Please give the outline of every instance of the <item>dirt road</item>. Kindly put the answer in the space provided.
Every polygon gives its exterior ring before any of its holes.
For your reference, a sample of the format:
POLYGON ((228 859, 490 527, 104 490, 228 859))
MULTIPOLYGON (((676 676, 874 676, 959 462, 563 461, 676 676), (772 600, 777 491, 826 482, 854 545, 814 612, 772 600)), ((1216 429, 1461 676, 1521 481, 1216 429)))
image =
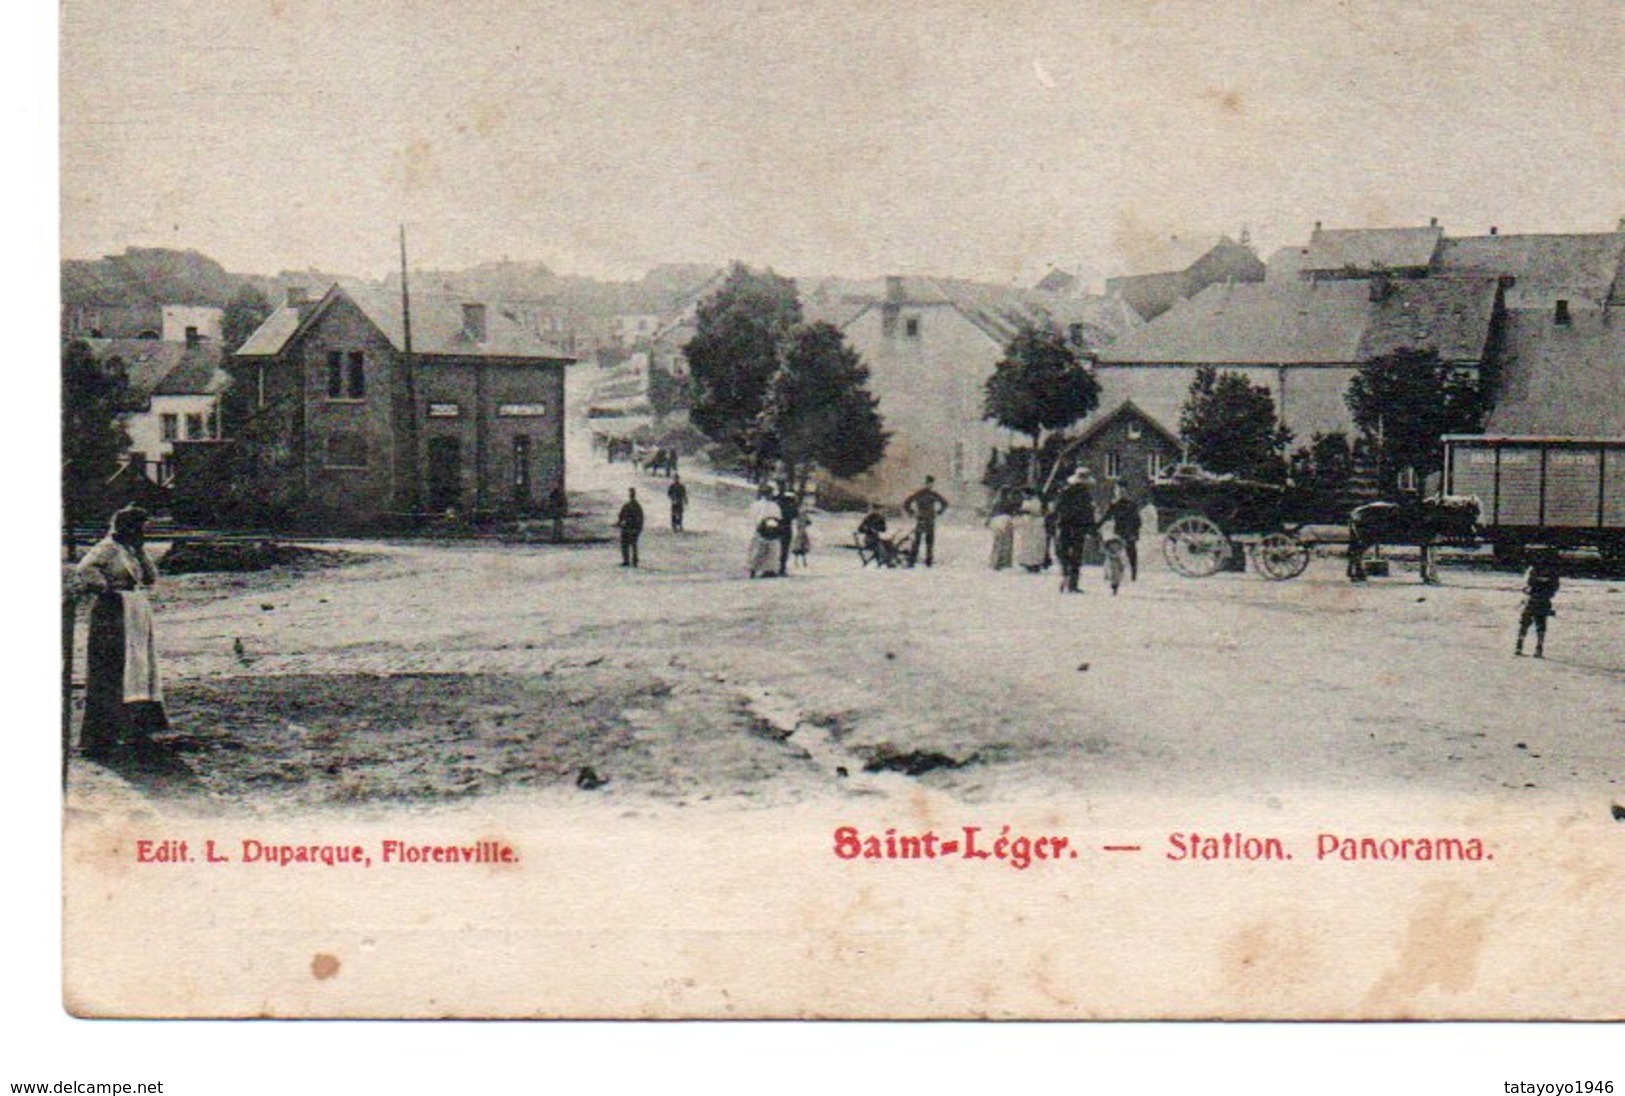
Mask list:
POLYGON ((785 580, 746 581, 743 495, 696 482, 685 534, 668 531, 662 481, 599 465, 589 501, 601 517, 636 482, 650 510, 640 570, 621 569, 614 546, 560 548, 491 544, 347 544, 365 563, 299 575, 187 576, 167 580, 158 599, 158 625, 179 749, 172 763, 104 772, 80 763, 75 786, 104 788, 113 780, 202 809, 252 810, 434 801, 497 793, 772 804, 856 791, 891 795, 918 781, 972 801, 1070 791, 1268 797, 1298 791, 1614 795, 1625 772, 1625 581, 1572 580, 1563 587, 1546 661, 1512 658, 1518 576, 1490 571, 1446 570, 1444 587, 1423 588, 1409 570, 1356 589, 1343 580, 1340 559, 1318 559, 1299 580, 1272 584, 1250 573, 1190 581, 1164 570, 1148 535, 1141 579, 1113 599, 1093 569, 1080 596, 1060 597, 1053 576, 987 571, 985 533, 968 520, 941 530, 937 568, 877 572, 843 549, 853 519, 830 514, 815 523, 812 567, 785 580))

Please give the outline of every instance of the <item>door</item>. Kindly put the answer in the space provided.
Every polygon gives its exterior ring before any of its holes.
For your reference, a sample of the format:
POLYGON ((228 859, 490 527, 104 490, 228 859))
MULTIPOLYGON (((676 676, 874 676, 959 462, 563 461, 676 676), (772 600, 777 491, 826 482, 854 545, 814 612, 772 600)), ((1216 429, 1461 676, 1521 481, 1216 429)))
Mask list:
POLYGON ((460 441, 454 437, 435 437, 428 440, 427 451, 427 471, 428 507, 431 511, 441 512, 461 506, 461 472, 460 441))

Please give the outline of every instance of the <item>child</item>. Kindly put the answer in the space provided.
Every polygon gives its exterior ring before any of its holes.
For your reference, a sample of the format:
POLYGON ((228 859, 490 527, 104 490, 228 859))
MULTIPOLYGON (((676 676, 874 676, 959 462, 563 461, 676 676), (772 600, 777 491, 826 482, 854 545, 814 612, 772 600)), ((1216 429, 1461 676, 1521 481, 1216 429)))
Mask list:
POLYGON ((803 506, 797 512, 793 522, 792 554, 801 568, 808 567, 808 556, 810 552, 810 536, 809 532, 810 518, 807 507, 803 506))
POLYGON ((1537 557, 1525 576, 1524 599, 1515 651, 1515 656, 1522 656, 1525 637, 1532 623, 1536 633, 1535 658, 1542 658, 1548 618, 1555 615, 1553 601, 1560 587, 1556 557, 1550 553, 1544 553, 1537 557))
POLYGON ((1113 535, 1103 542, 1103 574, 1111 589, 1113 596, 1117 596, 1128 562, 1127 546, 1122 538, 1113 535))

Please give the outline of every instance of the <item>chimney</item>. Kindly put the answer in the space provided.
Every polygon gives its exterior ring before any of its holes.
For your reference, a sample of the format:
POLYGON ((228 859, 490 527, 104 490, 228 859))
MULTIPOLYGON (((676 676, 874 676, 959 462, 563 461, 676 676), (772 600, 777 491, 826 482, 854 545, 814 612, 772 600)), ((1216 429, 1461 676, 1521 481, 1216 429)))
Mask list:
POLYGON ((194 325, 190 325, 185 328, 185 344, 189 347, 197 347, 200 343, 201 339, 198 327, 194 325))
POLYGON ((1314 222, 1314 232, 1318 233, 1322 231, 1322 222, 1318 220, 1314 222))
POLYGON ((902 303, 905 298, 903 276, 886 276, 885 300, 889 304, 896 305, 902 303))
POLYGON ((1429 218, 1429 227, 1434 228, 1438 227, 1438 219, 1435 215, 1429 218))
POLYGON ((487 338, 487 327, 486 306, 482 303, 464 303, 462 307, 463 315, 463 335, 474 343, 484 343, 487 338))
POLYGON ((1625 217, 1621 217, 1616 227, 1616 232, 1625 233, 1625 217))
POLYGON ((1498 235, 1498 226, 1491 225, 1489 229, 1489 235, 1493 237, 1498 235))

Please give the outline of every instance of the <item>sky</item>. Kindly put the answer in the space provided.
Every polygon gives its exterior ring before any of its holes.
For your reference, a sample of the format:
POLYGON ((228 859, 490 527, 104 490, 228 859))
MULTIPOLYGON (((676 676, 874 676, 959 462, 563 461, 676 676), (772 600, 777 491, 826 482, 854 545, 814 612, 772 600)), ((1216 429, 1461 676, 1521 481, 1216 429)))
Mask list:
POLYGON ((1421 3, 1179 0, 803 0, 534 2, 377 0, 64 0, 60 13, 62 255, 84 259, 138 245, 200 249, 237 273, 306 268, 378 277, 398 261, 397 225, 407 224, 414 266, 447 268, 507 258, 597 277, 632 277, 656 263, 743 261, 798 275, 920 273, 1030 283, 1053 265, 1090 277, 1184 264, 1190 242, 1248 229, 1262 253, 1306 240, 1314 221, 1340 227, 1441 223, 1452 233, 1612 230, 1625 214, 1625 5, 1613 0, 1421 3))

